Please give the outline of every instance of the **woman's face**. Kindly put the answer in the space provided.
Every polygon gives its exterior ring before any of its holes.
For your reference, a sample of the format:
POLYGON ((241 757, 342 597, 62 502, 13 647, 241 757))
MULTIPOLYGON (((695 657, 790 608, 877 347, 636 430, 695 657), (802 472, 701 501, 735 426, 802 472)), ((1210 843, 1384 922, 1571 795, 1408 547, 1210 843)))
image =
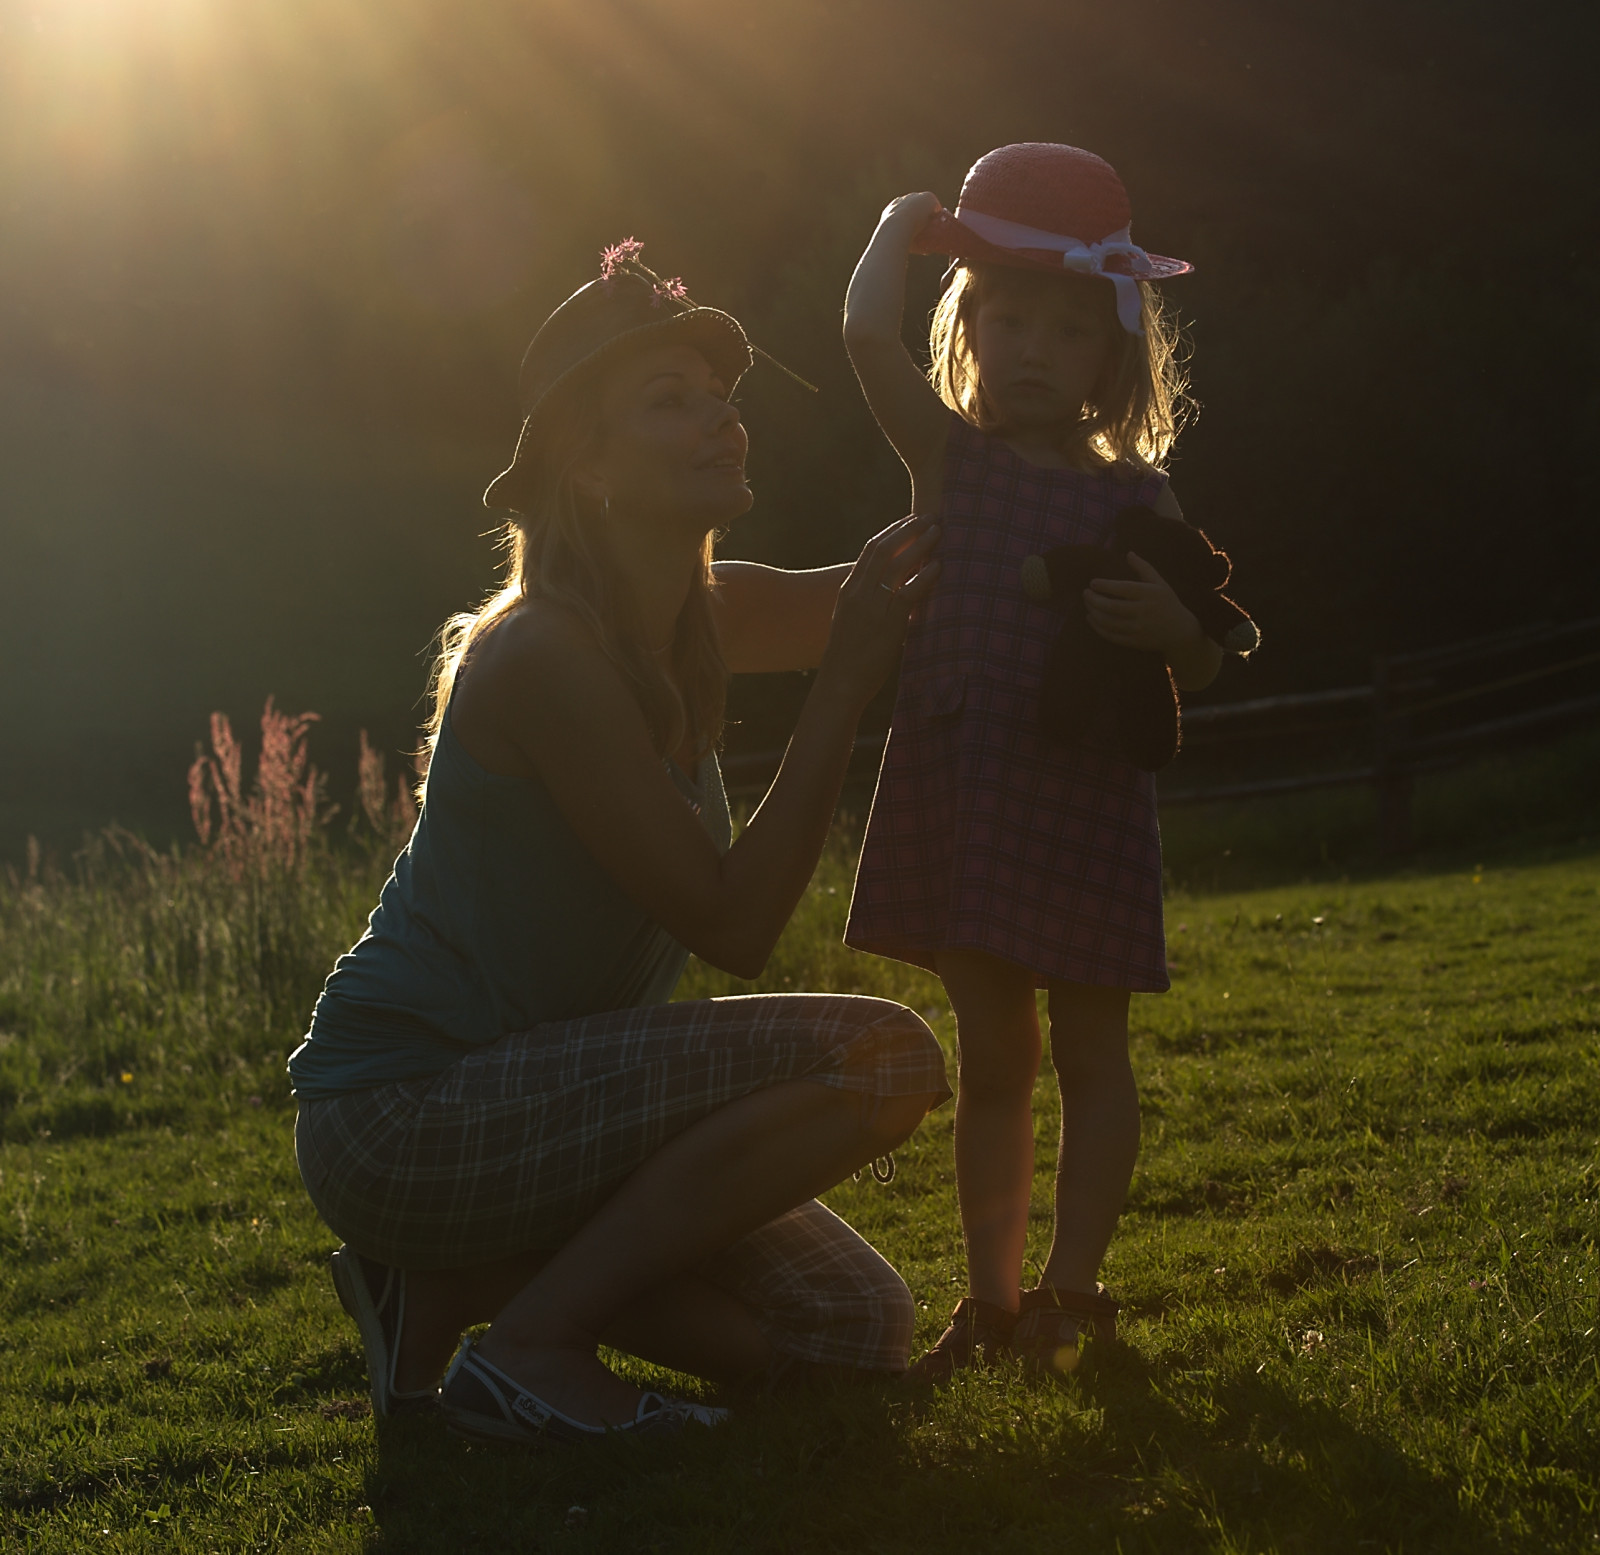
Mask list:
POLYGON ((697 539, 749 510, 754 499, 744 473, 749 439, 724 385, 698 349, 682 343, 647 348, 627 357, 610 371, 602 390, 600 451, 587 472, 596 494, 608 502, 613 521, 680 525, 697 539))
POLYGON ((986 284, 974 317, 973 344, 983 391, 1009 427, 1041 428, 1078 421, 1104 367, 1114 321, 1114 294, 1108 282, 1016 272, 986 284))

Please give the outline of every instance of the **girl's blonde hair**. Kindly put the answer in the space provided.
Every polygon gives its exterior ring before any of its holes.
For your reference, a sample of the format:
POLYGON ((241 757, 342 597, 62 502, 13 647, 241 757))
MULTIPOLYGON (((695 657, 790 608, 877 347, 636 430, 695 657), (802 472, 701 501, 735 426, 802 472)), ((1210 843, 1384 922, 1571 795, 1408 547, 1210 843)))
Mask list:
POLYGON ((986 296, 1031 285, 1095 285, 1101 291, 1111 334, 1106 360, 1080 420, 1075 424, 1065 452, 1089 464, 1129 463, 1147 470, 1160 470, 1173 442, 1192 412, 1179 327, 1152 285, 1139 281, 1141 335, 1131 335, 1117 323, 1114 292, 1109 283, 1070 275, 1055 276, 992 265, 962 264, 951 277, 933 313, 930 330, 930 380, 944 403, 981 431, 994 431, 1002 419, 982 387, 973 339, 976 311, 986 296))
POLYGON ((430 680, 426 745, 418 764, 423 771, 436 746, 456 679, 473 644, 501 618, 533 599, 555 600, 583 621, 638 700, 658 752, 665 755, 690 742, 697 760, 713 749, 721 738, 728 674, 713 614, 713 534, 706 535, 668 654, 669 675, 644 637, 631 585, 617 567, 590 501, 580 496, 572 479, 579 463, 602 445, 600 374, 572 387, 545 416, 532 449, 519 450, 518 464, 529 461, 520 489, 523 508, 500 534, 506 580, 477 611, 453 615, 438 632, 439 650, 430 680))

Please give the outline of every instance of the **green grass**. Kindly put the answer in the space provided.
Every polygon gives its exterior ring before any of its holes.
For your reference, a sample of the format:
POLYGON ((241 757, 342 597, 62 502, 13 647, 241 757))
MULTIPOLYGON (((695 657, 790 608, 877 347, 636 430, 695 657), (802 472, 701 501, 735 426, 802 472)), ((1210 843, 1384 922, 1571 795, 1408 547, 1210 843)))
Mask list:
MULTIPOLYGON (((1456 857, 1447 846, 1397 873, 1283 840, 1315 832, 1315 810, 1301 808, 1221 860, 1214 817, 1197 817, 1171 851, 1254 878, 1168 900, 1175 989, 1133 1007, 1146 1136, 1132 1197, 1104 1276, 1125 1304, 1124 1345, 1090 1351, 1075 1380, 1057 1386, 1002 1368, 927 1397, 892 1389, 749 1401, 729 1429, 707 1438, 531 1455, 463 1445, 428 1421, 372 1421, 356 1331, 339 1310, 324 1268, 333 1241, 298 1189, 281 1063, 320 979, 369 906, 379 867, 369 855, 327 853, 304 875, 236 888, 193 863, 96 857, 78 875, 0 886, 0 1549, 730 1551, 1600 1551, 1600 1214, 1600 860, 1572 834, 1456 857)), ((844 1183, 828 1200, 896 1261, 923 1307, 921 1339, 934 1336, 961 1287, 947 1107, 902 1150, 893 1185, 844 1183)), ((851 864, 839 839, 759 987, 860 989, 903 999, 954 1037, 943 993, 931 977, 839 946, 851 864)), ((1033 1252, 1045 1243, 1054 1101, 1048 1075, 1040 1083, 1033 1252)), ((686 997, 746 987, 694 965, 686 997)))

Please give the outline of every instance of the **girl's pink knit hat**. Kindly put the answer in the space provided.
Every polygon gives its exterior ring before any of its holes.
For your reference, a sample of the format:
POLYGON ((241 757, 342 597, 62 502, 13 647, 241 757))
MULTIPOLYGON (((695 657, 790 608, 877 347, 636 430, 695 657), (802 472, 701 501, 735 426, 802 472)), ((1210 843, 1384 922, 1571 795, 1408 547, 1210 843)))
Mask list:
POLYGON ((1130 241, 1131 206, 1122 181, 1109 163, 1082 148, 1050 143, 1017 143, 996 149, 978 160, 966 174, 956 212, 938 211, 912 243, 914 252, 946 254, 961 260, 1019 268, 1104 277, 1115 286, 1119 320, 1129 333, 1141 334, 1138 281, 1164 279, 1193 271, 1186 261, 1147 253, 1130 241))

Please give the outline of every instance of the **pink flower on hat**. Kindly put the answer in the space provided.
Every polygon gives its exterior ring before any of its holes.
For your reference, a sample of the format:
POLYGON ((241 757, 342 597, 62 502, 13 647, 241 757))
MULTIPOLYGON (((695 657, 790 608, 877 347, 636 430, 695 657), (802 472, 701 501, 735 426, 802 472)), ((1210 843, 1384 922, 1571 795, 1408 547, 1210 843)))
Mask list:
POLYGON ((628 263, 638 261, 643 249, 643 243, 631 236, 618 243, 607 247, 602 252, 601 279, 606 280, 612 279, 619 269, 625 268, 628 263))

